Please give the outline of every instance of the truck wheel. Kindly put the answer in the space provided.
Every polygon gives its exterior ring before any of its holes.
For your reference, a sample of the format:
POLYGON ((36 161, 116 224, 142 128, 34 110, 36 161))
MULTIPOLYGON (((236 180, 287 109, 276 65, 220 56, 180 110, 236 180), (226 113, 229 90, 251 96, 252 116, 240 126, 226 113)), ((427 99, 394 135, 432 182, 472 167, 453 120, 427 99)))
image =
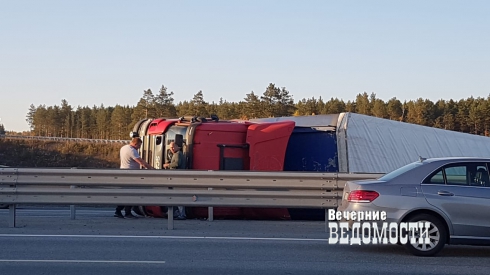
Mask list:
MULTIPOLYGON (((427 230, 430 241, 428 244, 423 243, 419 244, 419 239, 425 236, 420 236, 425 232, 418 230, 415 233, 416 242, 412 244, 410 240, 405 244, 405 248, 414 255, 419 256, 434 256, 444 248, 447 239, 448 233, 443 223, 437 218, 429 214, 418 214, 408 219, 407 222, 429 222, 430 225, 428 230, 427 230)), ((410 237, 412 233, 410 231, 409 235, 410 237)))

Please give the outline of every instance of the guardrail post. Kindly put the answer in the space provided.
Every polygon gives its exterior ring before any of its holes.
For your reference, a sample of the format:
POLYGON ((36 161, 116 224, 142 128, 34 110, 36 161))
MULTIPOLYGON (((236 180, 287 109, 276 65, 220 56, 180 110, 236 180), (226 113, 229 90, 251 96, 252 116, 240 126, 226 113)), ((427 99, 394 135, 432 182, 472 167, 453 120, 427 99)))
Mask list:
POLYGON ((16 224, 16 206, 15 204, 11 204, 10 206, 9 204, 9 227, 11 228, 15 228, 16 224))
MULTIPOLYGON (((212 207, 208 207, 208 221, 213 221, 214 219, 214 208, 212 207)), ((208 190, 213 190, 213 188, 208 188, 208 190)))
POLYGON ((328 232, 328 210, 329 209, 325 208, 325 232, 328 232))
POLYGON ((214 219, 214 208, 212 207, 208 207, 208 221, 213 221, 214 219))
POLYGON ((173 224, 174 224, 173 214, 174 212, 174 208, 173 206, 169 206, 168 209, 167 215, 168 221, 168 230, 173 230, 174 226, 173 224))
MULTIPOLYGON (((70 205, 70 214, 71 220, 75 220, 76 218, 76 206, 74 205, 70 205)), ((71 184, 70 189, 74 189, 77 187, 73 185, 72 186, 71 184)))

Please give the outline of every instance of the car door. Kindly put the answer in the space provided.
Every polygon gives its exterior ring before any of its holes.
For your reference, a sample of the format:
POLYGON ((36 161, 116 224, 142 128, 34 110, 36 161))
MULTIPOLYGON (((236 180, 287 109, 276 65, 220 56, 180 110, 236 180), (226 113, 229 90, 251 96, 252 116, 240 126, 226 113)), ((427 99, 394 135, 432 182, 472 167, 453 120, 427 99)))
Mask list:
POLYGON ((463 236, 483 237, 490 238, 490 184, 488 181, 488 163, 476 163, 464 162, 449 164, 437 170, 422 183, 421 188, 429 204, 433 205, 443 211, 449 218, 453 226, 453 236, 465 237, 463 236))

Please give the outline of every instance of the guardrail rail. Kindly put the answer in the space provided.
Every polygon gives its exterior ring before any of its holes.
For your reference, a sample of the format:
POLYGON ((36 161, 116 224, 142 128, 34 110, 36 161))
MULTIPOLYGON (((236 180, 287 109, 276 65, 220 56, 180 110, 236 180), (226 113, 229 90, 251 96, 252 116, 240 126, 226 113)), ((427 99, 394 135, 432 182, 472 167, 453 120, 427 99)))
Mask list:
MULTIPOLYGON (((15 227, 16 217, 16 204, 52 204, 75 205, 152 205, 167 206, 171 212, 174 206, 201 207, 251 207, 274 208, 284 207, 325 209, 325 215, 328 209, 337 207, 340 202, 345 181, 378 178, 380 174, 357 174, 293 172, 215 171, 180 170, 132 170, 110 169, 61 169, 27 168, 0 168, 0 204, 10 204, 9 227, 15 227)), ((168 215, 168 228, 173 230, 173 215, 168 215)))

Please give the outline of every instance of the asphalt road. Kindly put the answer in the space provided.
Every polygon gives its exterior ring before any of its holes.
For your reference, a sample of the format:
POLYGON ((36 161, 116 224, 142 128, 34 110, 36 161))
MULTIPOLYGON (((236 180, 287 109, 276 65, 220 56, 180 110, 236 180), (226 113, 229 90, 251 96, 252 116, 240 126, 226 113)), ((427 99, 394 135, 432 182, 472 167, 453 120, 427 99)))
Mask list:
POLYGON ((490 274, 490 247, 448 246, 436 257, 426 258, 410 256, 402 246, 392 245, 331 245, 327 243, 328 234, 324 232, 324 223, 308 221, 270 221, 220 220, 211 222, 198 220, 175 221, 175 230, 167 230, 166 219, 143 218, 135 220, 125 220, 112 217, 113 209, 85 209, 77 211, 77 220, 70 220, 68 208, 31 208, 18 210, 18 228, 8 228, 8 210, 0 210, 0 274, 196 274, 459 274, 490 274))

